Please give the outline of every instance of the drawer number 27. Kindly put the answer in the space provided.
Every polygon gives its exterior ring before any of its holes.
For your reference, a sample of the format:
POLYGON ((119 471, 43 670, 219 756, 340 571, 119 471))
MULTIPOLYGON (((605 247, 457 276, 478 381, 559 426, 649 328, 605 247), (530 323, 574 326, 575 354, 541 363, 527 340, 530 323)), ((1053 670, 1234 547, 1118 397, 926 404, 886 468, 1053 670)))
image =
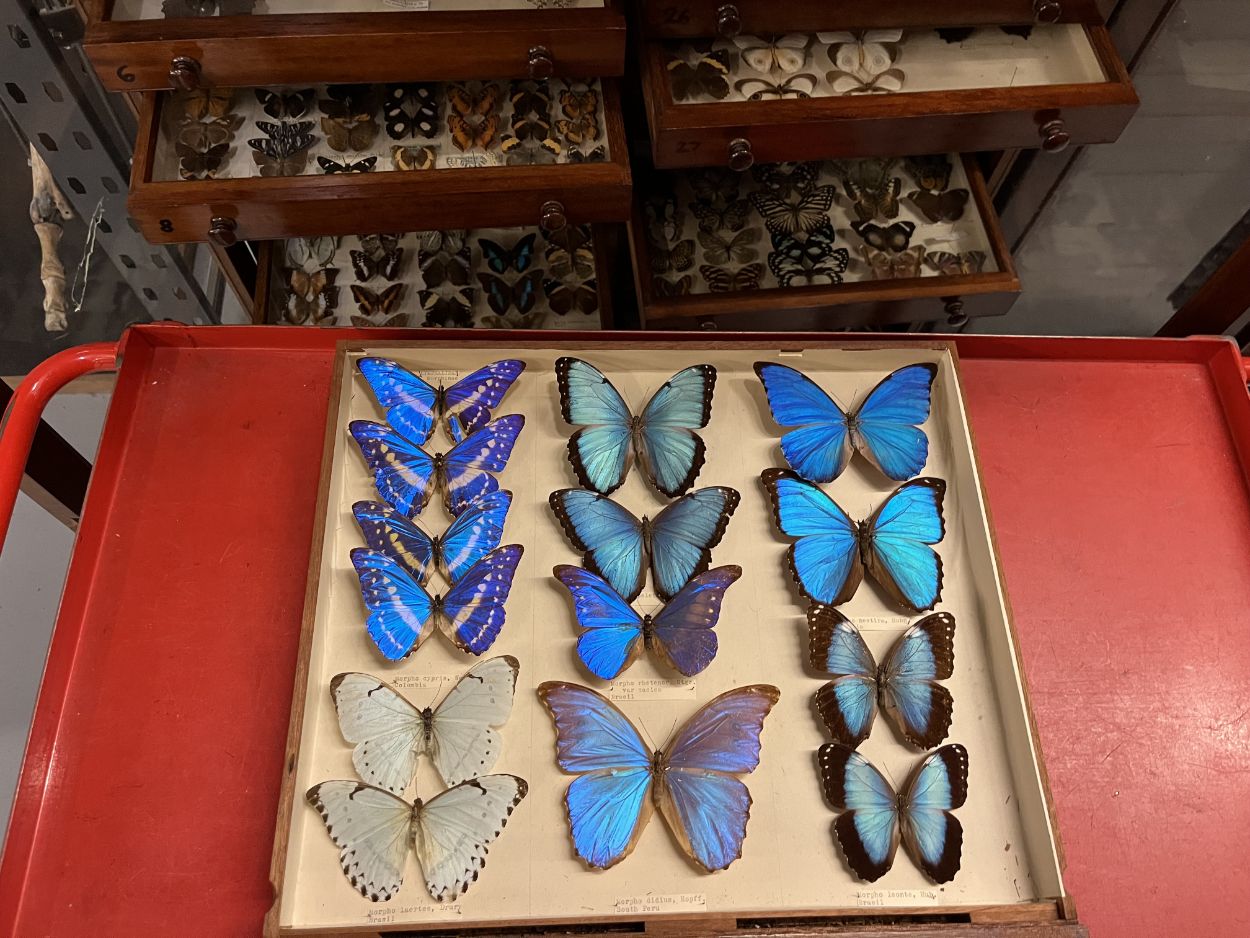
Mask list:
POLYGON ((683 25, 689 22, 690 17, 688 8, 679 6, 668 6, 661 9, 661 14, 662 22, 666 25, 683 25))

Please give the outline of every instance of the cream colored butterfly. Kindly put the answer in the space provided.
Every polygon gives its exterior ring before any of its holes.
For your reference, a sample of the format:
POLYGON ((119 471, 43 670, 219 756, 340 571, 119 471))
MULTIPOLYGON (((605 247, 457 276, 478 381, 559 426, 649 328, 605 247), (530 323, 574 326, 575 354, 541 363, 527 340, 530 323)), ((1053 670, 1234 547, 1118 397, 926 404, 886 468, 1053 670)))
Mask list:
POLYGON ((767 74, 778 71, 784 74, 793 74, 799 72, 807 62, 808 35, 794 33, 767 39, 754 36, 737 36, 733 41, 738 48, 743 62, 752 70, 767 74))

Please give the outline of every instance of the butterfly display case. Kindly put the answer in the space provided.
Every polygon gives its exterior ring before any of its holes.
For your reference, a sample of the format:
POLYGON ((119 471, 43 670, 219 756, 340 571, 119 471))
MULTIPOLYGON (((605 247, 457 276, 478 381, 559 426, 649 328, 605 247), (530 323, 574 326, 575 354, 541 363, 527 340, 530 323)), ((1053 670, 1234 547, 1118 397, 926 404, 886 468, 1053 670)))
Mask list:
POLYGON ((320 81, 363 82, 470 79, 494 75, 513 78, 620 76, 624 67, 625 23, 618 0, 259 0, 86 0, 87 28, 83 47, 106 88, 118 91, 277 84, 320 81))
MULTIPOLYGON (((680 928, 721 933, 854 922, 997 923, 1005 935, 1047 922, 1058 935, 1076 917, 1061 875, 1060 850, 952 347, 944 343, 842 346, 835 342, 683 343, 670 347, 547 338, 340 345, 325 437, 320 488, 272 869, 276 899, 267 923, 267 934, 553 928, 645 932, 680 928), (949 739, 967 748, 968 801, 954 813, 963 821, 962 864, 954 880, 937 887, 903 857, 876 883, 859 882, 846 867, 831 831, 835 814, 822 797, 815 752, 827 740, 812 710, 812 696, 827 678, 809 668, 806 611, 786 572, 787 540, 777 534, 760 471, 779 465, 778 431, 753 366, 761 360, 797 367, 845 404, 862 402, 869 388, 902 365, 930 363, 935 376, 926 475, 945 480, 945 536, 937 548, 946 580, 940 607, 959 621, 949 688, 955 703, 949 739), (547 502, 551 492, 578 484, 564 452, 572 429, 562 417, 554 363, 565 354, 594 363, 635 409, 680 369, 705 362, 717 371, 699 486, 733 486, 742 496, 711 562, 741 566, 741 578, 725 596, 717 631, 720 649, 708 669, 683 679, 645 654, 612 683, 595 679, 579 663, 570 597, 552 575, 553 565, 579 562, 547 502), (360 583, 349 552, 364 545, 352 504, 377 497, 372 477, 346 428, 351 420, 385 420, 357 366, 364 356, 381 356, 446 387, 495 359, 519 359, 526 367, 493 413, 523 415, 525 423, 498 483, 513 494, 502 540, 523 547, 502 629, 489 654, 474 659, 437 634, 402 662, 386 662, 366 634, 360 583), (492 771, 525 779, 528 791, 490 845, 488 860, 462 897, 436 902, 426 893, 421 865, 409 849, 399 895, 373 902, 347 881, 323 820, 304 794, 327 779, 355 779, 351 745, 343 738, 330 692, 334 675, 355 670, 387 681, 418 708, 433 707, 471 666, 506 654, 520 667, 511 714, 499 732, 499 758, 492 771), (781 693, 763 728, 761 762, 745 780, 753 800, 741 858, 723 872, 705 874, 687 860, 659 817, 650 820, 626 859, 607 871, 588 870, 574 853, 563 799, 571 778, 556 766, 554 727, 535 690, 546 680, 590 685, 613 701, 651 745, 657 747, 699 707, 741 684, 773 684, 781 693)), ((857 624, 874 654, 881 656, 910 621, 867 583, 842 610, 857 624)), ((858 459, 829 490, 853 517, 866 517, 892 489, 858 459)), ((919 761, 916 753, 880 724, 860 750, 899 784, 919 761)), ((665 503, 635 470, 612 497, 633 512, 653 516, 665 503)), ((415 795, 427 800, 446 786, 424 758, 416 774, 415 795)), ((449 520, 437 498, 417 520, 441 532, 449 520)), ((649 587, 636 604, 654 610, 660 603, 649 587)), ((438 426, 430 451, 449 447, 438 426)))
POLYGON ((226 245, 243 240, 450 228, 537 226, 552 232, 568 224, 627 221, 630 213, 630 172, 617 88, 613 80, 499 80, 452 83, 344 84, 170 92, 144 96, 128 205, 144 236, 153 243, 211 240, 226 245))
POLYGON ((1114 142, 1126 126, 1138 104, 1132 83, 1105 27, 1058 23, 1026 29, 891 29, 738 37, 701 42, 674 40, 646 42, 643 55, 643 80, 655 165, 661 168, 724 165, 743 170, 756 162, 939 152, 954 149, 962 152, 1037 147, 1057 152, 1071 144, 1114 142))

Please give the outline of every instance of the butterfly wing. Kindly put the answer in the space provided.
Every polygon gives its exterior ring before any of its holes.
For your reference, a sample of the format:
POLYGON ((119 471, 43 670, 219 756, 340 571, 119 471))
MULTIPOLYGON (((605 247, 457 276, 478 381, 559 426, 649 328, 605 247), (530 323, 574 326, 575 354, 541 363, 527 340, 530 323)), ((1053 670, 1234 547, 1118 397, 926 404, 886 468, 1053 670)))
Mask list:
POLYGON ((858 630, 840 613, 831 607, 817 604, 809 608, 809 662, 814 669, 835 675, 836 679, 818 690, 816 696, 817 709, 834 740, 856 749, 870 734, 877 710, 877 664, 858 630))
POLYGON ((423 745, 424 725, 421 712, 389 685, 368 674, 349 672, 336 675, 331 681, 330 689, 343 739, 355 745, 352 756, 353 765, 363 781, 401 796, 415 777, 418 755, 423 745))
POLYGON ((650 561, 656 593, 664 600, 670 600, 697 575, 707 570, 710 564, 712 549, 719 543, 740 500, 740 494, 732 488, 716 486, 697 490, 682 497, 668 506, 653 520, 649 545, 650 561))
POLYGON ((358 420, 351 423, 349 429, 374 477, 375 485, 379 493, 389 504, 407 517, 413 517, 424 509, 432 493, 432 482, 435 470, 434 460, 425 452, 389 427, 375 422, 358 420))
POLYGON ((500 545, 506 520, 512 501, 512 493, 505 490, 487 493, 476 499, 454 520, 441 540, 441 562, 451 582, 458 582, 473 565, 500 545))
POLYGON ((480 655, 490 648, 496 639, 506 620, 506 604, 523 551, 521 545, 508 545, 493 550, 472 567, 444 598, 443 613, 439 618, 439 627, 464 652, 480 655))
POLYGON ((447 454, 444 467, 448 510, 454 516, 459 516, 478 498, 498 490, 498 483, 492 474, 501 472, 506 466, 525 421, 522 415, 513 414, 495 419, 459 443, 447 454))
POLYGON ((949 812, 965 804, 967 791, 968 753, 962 745, 953 744, 942 747, 929 755, 914 771, 906 790, 901 820, 903 840, 917 865, 937 883, 952 881, 960 866, 963 835, 961 823, 949 812))
POLYGON ((843 853, 851 869, 864 881, 876 881, 891 868, 899 841, 899 815, 897 797, 889 783, 870 762, 853 749, 838 743, 821 746, 818 755, 825 796, 833 807, 844 812, 838 816, 834 826, 843 853))
POLYGON ((367 357, 359 360, 357 364, 392 427, 417 444, 424 446, 431 434, 438 395, 437 389, 423 379, 392 361, 383 358, 367 357))
POLYGON ((842 474, 853 452, 846 414, 820 387, 796 369, 780 364, 757 362, 754 367, 764 387, 773 416, 779 425, 798 427, 782 436, 781 445, 783 456, 799 476, 813 482, 830 482, 842 474))
POLYGON ((632 414, 620 395, 608 379, 594 366, 579 359, 563 357, 556 362, 556 371, 561 400, 562 414, 567 423, 583 426, 571 438, 568 445, 569 457, 577 477, 583 486, 605 495, 617 490, 623 483, 633 458, 632 414))
POLYGON ((506 359, 491 363, 463 378, 447 389, 444 399, 449 431, 457 441, 456 432, 467 435, 477 431, 489 423, 491 411, 499 406, 503 397, 524 370, 526 363, 515 359, 506 359))
POLYGON ((589 688, 562 682, 545 682, 538 687, 538 694, 554 720, 556 733, 557 762, 565 772, 582 773, 570 783, 565 800, 575 852, 592 868, 606 869, 621 861, 632 850, 651 813, 651 754, 628 719, 607 699, 589 688))
POLYGON ((510 656, 501 656, 479 663, 461 678, 434 712, 431 725, 431 755, 440 775, 448 786, 491 772, 502 748, 500 737, 496 730, 505 724, 512 710, 520 662, 510 656))
POLYGON ((423 585, 427 584, 434 559, 434 543, 432 538, 403 515, 384 503, 372 501, 363 501, 353 504, 353 513, 368 548, 390 555, 404 565, 413 576, 423 585))
POLYGON ((881 694, 883 707, 908 741, 919 748, 930 749, 946 738, 952 717, 953 701, 950 692, 936 681, 949 679, 953 673, 955 618, 947 613, 934 613, 914 624, 897 641, 883 663, 881 694))
POLYGON ((512 813, 528 792, 528 783, 517 776, 498 774, 467 780, 438 795, 417 808, 414 819, 415 831, 414 846, 430 896, 437 901, 458 898, 478 879, 491 844, 501 833, 512 813))
POLYGON ((710 417, 712 397, 716 378, 716 368, 705 364, 684 369, 673 376, 654 394, 642 414, 642 428, 639 435, 642 464, 651 483, 661 492, 671 498, 685 493, 693 484, 705 460, 705 444, 699 435, 692 431, 706 426, 710 417))
POLYGON ((722 566, 696 576, 656 615, 652 624, 655 651, 670 667, 687 676, 694 676, 708 667, 718 652, 718 640, 714 629, 717 624, 724 595, 729 586, 740 578, 743 570, 737 566, 722 566))
POLYGON ((358 575, 362 597, 369 614, 366 625, 368 633, 381 653, 389 660, 401 660, 417 648, 430 634, 429 625, 434 604, 432 598, 398 561, 381 552, 358 548, 351 551, 351 558, 358 575))
POLYGON ((741 855, 752 798, 745 784, 731 774, 750 773, 759 763, 762 723, 781 695, 778 689, 770 685, 752 685, 733 689, 712 700, 687 721, 668 747, 658 798, 660 810, 688 856, 707 872, 725 869, 741 855))
POLYGON ((900 486, 877 511, 868 524, 870 546, 865 561, 869 572, 892 598, 902 606, 916 612, 932 609, 940 598, 942 582, 942 561, 931 546, 941 541, 944 535, 942 504, 946 486, 943 480, 931 478, 919 478, 900 486))
POLYGON ((404 868, 412 826, 412 808, 406 801, 378 788, 353 781, 324 781, 306 792, 306 799, 320 814, 333 841, 340 849, 340 864, 351 885, 364 896, 374 902, 391 900, 402 885, 404 868))
POLYGON ((880 382, 864 401, 851 422, 851 439, 854 446, 886 476, 897 481, 904 481, 922 471, 928 459, 928 437, 918 426, 929 418, 931 406, 931 389, 938 367, 930 363, 905 366, 897 370, 880 382))
POLYGON ((585 490, 565 489, 551 493, 550 504, 573 546, 584 553, 583 564, 587 569, 601 576, 628 601, 632 602, 642 592, 645 576, 642 523, 631 513, 606 496, 585 490))
POLYGON ((554 567, 553 574, 568 590, 573 599, 576 618, 582 630, 577 643, 577 653, 584 666, 594 675, 605 680, 613 680, 634 661, 642 650, 643 620, 607 581, 589 571, 569 564, 554 567))
POLYGON ((772 500, 776 522, 782 533, 798 539, 788 552, 791 572, 803 595, 816 602, 832 606, 841 604, 853 596, 863 578, 863 563, 860 555, 857 526, 835 502, 816 486, 785 470, 771 469, 763 471, 762 478, 772 500))

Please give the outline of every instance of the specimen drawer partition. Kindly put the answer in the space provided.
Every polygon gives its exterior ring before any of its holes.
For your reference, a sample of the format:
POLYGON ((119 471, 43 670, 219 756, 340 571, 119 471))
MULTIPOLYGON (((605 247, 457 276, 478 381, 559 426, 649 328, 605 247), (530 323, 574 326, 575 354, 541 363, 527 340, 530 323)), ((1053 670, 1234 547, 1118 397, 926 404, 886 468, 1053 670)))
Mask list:
MULTIPOLYGON (((222 104, 215 121, 186 120, 185 100, 205 93, 164 92, 144 94, 128 203, 132 216, 149 242, 158 243, 212 240, 228 244, 237 241, 366 232, 540 225, 553 231, 567 224, 628 221, 630 210, 630 174, 617 88, 612 80, 575 83, 552 79, 547 88, 576 88, 580 101, 596 95, 594 113, 586 118, 594 133, 579 148, 566 142, 546 165, 510 165, 500 146, 508 138, 508 89, 519 84, 498 80, 498 130, 487 142, 458 149, 446 127, 447 101, 440 99, 434 107, 444 127, 432 138, 392 139, 378 126, 366 147, 346 140, 336 149, 319 128, 310 134, 316 141, 300 149, 288 175, 257 175, 280 162, 249 146, 249 137, 266 145, 265 134, 280 122, 264 113, 255 89, 237 89, 236 104, 222 104), (228 153, 214 166, 210 152, 181 150, 188 129, 203 138, 204 127, 228 121, 228 153), (400 170, 399 158, 429 161, 433 168, 400 170), (371 171, 344 171, 365 166, 371 171)), ((315 129, 318 116, 315 100, 302 123, 315 129)), ((327 94, 325 86, 305 90, 314 96, 327 94)), ((266 93, 291 94, 291 89, 260 89, 266 93)), ((449 85, 440 85, 438 95, 450 98, 449 85)), ((354 134, 357 124, 331 131, 354 134)), ((375 103, 371 121, 384 111, 375 103)), ((376 86, 378 96, 392 86, 376 86)), ((559 117, 560 102, 551 102, 559 117)), ((479 92, 486 82, 474 82, 479 92)))
POLYGON ((741 169, 758 162, 861 156, 1038 147, 1058 151, 1069 145, 1116 141, 1139 104, 1130 79, 1104 26, 1057 25, 1033 28, 1028 38, 994 29, 976 30, 970 38, 952 41, 935 30, 894 32, 899 41, 867 41, 851 33, 811 35, 799 72, 754 72, 738 52, 745 40, 717 40, 711 52, 681 41, 645 43, 643 55, 644 95, 657 167, 728 165, 741 169), (882 64, 839 71, 838 62, 845 49, 867 44, 882 64))
MULTIPOLYGON (((161 0, 87 0, 89 21, 83 46, 106 88, 127 91, 188 87, 239 86, 326 81, 355 82, 469 79, 479 77, 620 76, 624 66, 625 22, 617 0, 578 0, 572 9, 537 9, 525 0, 505 0, 485 4, 464 0, 431 0, 424 12, 369 2, 269 0, 266 14, 163 17, 161 0)), ((250 9, 252 3, 226 0, 220 9, 250 9)), ((184 6, 219 7, 203 0, 180 0, 184 6)))

